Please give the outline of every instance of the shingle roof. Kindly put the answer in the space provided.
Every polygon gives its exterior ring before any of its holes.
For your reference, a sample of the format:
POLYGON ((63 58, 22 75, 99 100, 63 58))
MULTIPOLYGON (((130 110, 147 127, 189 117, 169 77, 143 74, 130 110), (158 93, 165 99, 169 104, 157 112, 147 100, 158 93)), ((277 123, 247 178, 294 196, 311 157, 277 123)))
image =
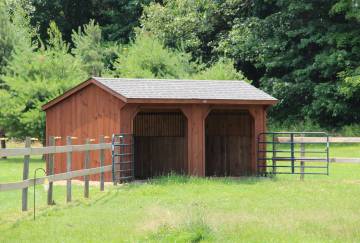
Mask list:
POLYGON ((157 103, 161 104, 166 103, 173 104, 182 103, 198 103, 221 104, 253 104, 272 105, 276 103, 277 99, 244 81, 228 80, 186 80, 164 79, 138 79, 116 78, 107 78, 93 77, 71 89, 42 106, 42 109, 45 110, 49 108, 87 86, 91 84, 94 84, 120 99, 126 103, 157 103))
POLYGON ((114 78, 106 78, 94 77, 94 79, 103 85, 128 99, 197 99, 204 100, 208 99, 215 100, 253 100, 276 101, 276 99, 268 94, 244 81, 228 80, 196 80, 152 79, 136 79, 114 78))

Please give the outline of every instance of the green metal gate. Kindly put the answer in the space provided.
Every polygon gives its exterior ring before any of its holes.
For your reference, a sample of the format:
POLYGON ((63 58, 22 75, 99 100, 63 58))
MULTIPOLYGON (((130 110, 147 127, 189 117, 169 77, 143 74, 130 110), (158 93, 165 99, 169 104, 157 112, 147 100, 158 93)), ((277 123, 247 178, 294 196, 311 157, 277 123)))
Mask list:
POLYGON ((134 138, 132 134, 113 134, 112 139, 112 176, 114 184, 130 181, 134 179, 134 138))
POLYGON ((266 132, 258 135, 257 156, 257 163, 258 175, 263 176, 281 174, 298 174, 302 175, 306 174, 329 175, 329 136, 323 132, 266 132))

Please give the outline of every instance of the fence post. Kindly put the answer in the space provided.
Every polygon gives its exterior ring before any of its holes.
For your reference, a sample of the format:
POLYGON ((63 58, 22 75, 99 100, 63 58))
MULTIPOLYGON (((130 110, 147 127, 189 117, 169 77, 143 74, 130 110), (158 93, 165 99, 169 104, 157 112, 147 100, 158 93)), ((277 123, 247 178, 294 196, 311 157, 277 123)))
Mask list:
MULTIPOLYGON (((303 182, 304 178, 305 162, 304 160, 301 160, 300 163, 300 180, 302 180, 303 182)), ((305 157, 305 145, 302 140, 300 147, 300 157, 303 158, 305 157)), ((304 137, 303 133, 302 136, 303 137, 304 137)))
POLYGON ((273 133, 272 140, 272 158, 273 162, 272 160, 273 166, 273 175, 276 175, 276 155, 277 157, 276 150, 277 148, 276 147, 277 139, 273 133))
MULTIPOLYGON (((27 180, 29 176, 29 169, 30 155, 26 155, 24 156, 23 171, 23 180, 27 180)), ((22 189, 22 211, 27 211, 28 201, 28 187, 22 189)), ((30 148, 31 146, 31 139, 30 137, 26 137, 25 142, 25 148, 30 148)))
MULTIPOLYGON (((6 141, 5 132, 1 131, 1 128, 0 130, 0 148, 2 149, 6 149, 6 141)), ((3 155, 2 159, 6 159, 8 157, 4 156, 3 155)))
MULTIPOLYGON (((67 202, 71 202, 72 198, 71 183, 71 178, 69 179, 67 179, 67 193, 66 200, 67 202)), ((69 172, 71 171, 72 157, 72 152, 67 152, 67 162, 66 164, 67 172, 69 172)), ((72 143, 72 138, 71 136, 67 136, 66 139, 66 143, 67 145, 71 145, 72 143)))
MULTIPOLYGON (((100 152, 100 156, 99 158, 101 170, 100 177, 100 191, 104 191, 104 174, 103 170, 104 162, 105 153, 104 149, 101 149, 100 152)), ((102 136, 100 136, 99 143, 102 144, 105 142, 105 138, 102 134, 102 136)))
MULTIPOLYGON (((84 196, 85 198, 89 198, 89 175, 85 175, 84 178, 84 196)), ((89 168, 90 154, 90 150, 86 150, 85 152, 84 163, 84 169, 88 169, 89 168)), ((87 138, 85 141, 86 146, 87 145, 90 144, 90 139, 87 138)))
MULTIPOLYGON (((54 173, 54 158, 55 154, 53 153, 52 153, 48 155, 48 175, 53 175, 54 173)), ((47 197, 47 204, 49 205, 53 205, 53 182, 49 182, 49 187, 47 197)), ((50 136, 49 139, 49 146, 55 146, 55 140, 54 136, 50 136)))

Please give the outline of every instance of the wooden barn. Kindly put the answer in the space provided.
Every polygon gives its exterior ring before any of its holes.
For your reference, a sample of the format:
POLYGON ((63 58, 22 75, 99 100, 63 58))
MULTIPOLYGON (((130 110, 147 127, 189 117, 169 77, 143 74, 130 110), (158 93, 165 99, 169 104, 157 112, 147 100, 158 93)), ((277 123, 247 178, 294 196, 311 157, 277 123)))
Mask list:
MULTIPOLYGON (((217 80, 169 80, 106 78, 94 77, 71 89, 43 106, 46 116, 46 136, 59 136, 63 138, 57 144, 65 145, 65 137, 70 135, 78 138, 73 140, 73 144, 83 144, 86 138, 93 138, 97 144, 100 135, 110 136, 115 133, 128 133, 134 136, 135 178, 146 178, 171 172, 202 176, 233 176, 252 175, 256 173, 257 149, 257 134, 266 131, 266 109, 278 101, 264 92, 243 81, 217 80)), ((56 156, 55 173, 66 172, 66 156, 62 154, 56 156)), ((81 169, 83 164, 83 153, 73 155, 72 170, 81 169)), ((98 152, 92 152, 91 167, 99 167, 98 152)), ((106 154, 106 163, 111 164, 111 156, 110 151, 106 154)), ((111 181, 111 173, 104 176, 107 181, 111 181)), ((94 175, 91 180, 97 179, 94 175)))

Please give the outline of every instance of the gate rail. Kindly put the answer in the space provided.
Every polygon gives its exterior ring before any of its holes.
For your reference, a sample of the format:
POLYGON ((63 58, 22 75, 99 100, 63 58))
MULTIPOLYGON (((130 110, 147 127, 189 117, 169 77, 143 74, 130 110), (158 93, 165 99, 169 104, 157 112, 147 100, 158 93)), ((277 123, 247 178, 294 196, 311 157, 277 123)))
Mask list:
POLYGON ((134 139, 132 134, 113 134, 112 139, 112 176, 114 184, 120 183, 133 180, 135 175, 134 174, 134 139))
POLYGON ((263 176, 281 174, 300 174, 303 180, 304 174, 329 175, 329 136, 323 132, 267 132, 258 134, 257 159, 257 164, 258 174, 263 176), (309 145, 313 146, 310 150, 305 148, 309 145))

